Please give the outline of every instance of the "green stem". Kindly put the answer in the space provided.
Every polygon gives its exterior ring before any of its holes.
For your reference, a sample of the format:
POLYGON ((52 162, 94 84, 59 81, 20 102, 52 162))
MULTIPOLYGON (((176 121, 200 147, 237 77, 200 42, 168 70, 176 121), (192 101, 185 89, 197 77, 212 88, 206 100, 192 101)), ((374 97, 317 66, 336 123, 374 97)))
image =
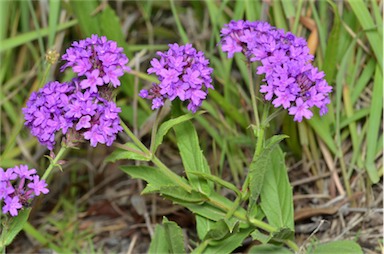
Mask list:
POLYGON ((247 66, 249 82, 249 90, 251 95, 252 105, 252 106, 254 113, 255 122, 257 127, 260 125, 260 121, 259 119, 257 105, 255 91, 256 90, 253 84, 253 79, 251 63, 249 62, 247 62, 247 66))
POLYGON ((181 177, 173 172, 156 157, 133 133, 125 124, 123 121, 120 121, 123 128, 126 133, 141 150, 143 152, 147 155, 150 159, 158 168, 160 170, 174 183, 178 185, 185 190, 190 193, 192 191, 192 187, 189 185, 184 181, 183 181, 181 177))
POLYGON ((157 166, 159 170, 163 172, 164 174, 165 175, 170 178, 172 182, 178 185, 186 191, 190 193, 192 191, 192 187, 184 181, 183 181, 181 177, 172 171, 165 165, 155 156, 152 156, 152 157, 151 161, 157 166))
MULTIPOLYGON (((245 222, 247 222, 258 228, 259 228, 269 233, 272 233, 277 232, 277 228, 274 227, 260 220, 253 218, 248 218, 245 211, 243 210, 236 210, 233 214, 235 217, 245 222)), ((224 211, 230 211, 233 206, 232 203, 229 205, 225 204, 213 196, 209 199, 208 203, 224 211)), ((299 250, 298 246, 292 241, 290 240, 285 240, 284 243, 296 252, 299 250)))
POLYGON ((150 151, 150 152, 154 154, 155 153, 154 149, 156 137, 158 127, 160 118, 160 113, 162 108, 159 108, 161 109, 156 111, 156 116, 154 124, 152 128, 151 138, 150 151))
POLYGON ((294 251, 295 251, 296 254, 299 250, 299 248, 296 243, 290 240, 285 240, 284 243, 294 251))
POLYGON ((147 148, 134 134, 121 119, 120 123, 126 133, 132 140, 141 150, 143 152, 148 156, 152 157, 152 155, 150 151, 147 148))
POLYGON ((267 123, 265 123, 268 115, 269 109, 269 104, 268 104, 264 107, 262 119, 262 124, 258 127, 257 142, 255 154, 254 160, 257 156, 259 156, 262 150, 263 145, 264 141, 265 130, 267 123))
POLYGON ((239 207, 242 200, 242 196, 237 196, 237 197, 234 202, 234 204, 227 213, 225 217, 226 219, 230 219, 234 213, 238 208, 239 207))
POLYGON ((57 164, 57 163, 61 158, 68 147, 64 145, 63 144, 58 153, 52 161, 51 159, 50 165, 49 165, 41 179, 46 180, 53 169, 57 164))

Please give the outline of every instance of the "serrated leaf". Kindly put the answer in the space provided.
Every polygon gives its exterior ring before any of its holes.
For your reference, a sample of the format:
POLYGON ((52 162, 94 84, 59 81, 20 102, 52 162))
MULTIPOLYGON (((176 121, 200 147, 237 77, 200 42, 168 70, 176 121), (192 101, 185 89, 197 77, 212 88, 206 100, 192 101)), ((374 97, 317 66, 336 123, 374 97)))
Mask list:
POLYGON ((172 127, 189 120, 195 117, 196 116, 200 115, 205 112, 199 112, 195 114, 188 113, 190 114, 183 115, 169 120, 165 122, 160 126, 156 136, 154 147, 152 152, 155 153, 155 152, 157 148, 162 142, 164 137, 172 127))
POLYGON ((273 149, 279 142, 287 137, 286 135, 277 135, 267 140, 265 147, 259 155, 255 154, 250 166, 249 176, 250 178, 250 185, 249 185, 251 197, 251 202, 255 202, 258 198, 262 189, 264 181, 266 171, 270 168, 270 155, 273 149))
POLYGON ((231 234, 230 236, 223 240, 217 241, 211 241, 210 243, 204 251, 204 253, 232 253, 237 247, 241 246, 245 238, 248 237, 251 232, 252 232, 253 228, 246 228, 244 229, 240 229, 239 232, 231 234))
POLYGON ((116 162, 117 160, 128 159, 142 161, 148 161, 150 160, 135 144, 131 143, 126 143, 125 145, 127 149, 121 149, 119 148, 115 150, 109 155, 106 157, 105 161, 108 162, 116 162))
POLYGON ((168 253, 185 253, 184 242, 183 240, 184 238, 182 230, 176 223, 172 221, 168 221, 168 219, 164 217, 163 222, 165 233, 165 238, 168 244, 168 253))
POLYGON ((130 175, 131 177, 144 180, 150 185, 154 187, 159 188, 162 186, 170 186, 174 184, 161 172, 161 171, 156 168, 147 166, 121 166, 120 169, 124 172, 130 175))
MULTIPOLYGON (((197 133, 192 123, 188 121, 186 121, 177 125, 173 126, 177 139, 177 143, 180 153, 185 171, 191 185, 199 191, 208 195, 212 191, 213 185, 212 183, 201 179, 197 176, 193 174, 190 174, 190 171, 199 171, 210 175, 210 170, 207 162, 204 156, 200 147, 198 138, 197 133)), ((181 115, 180 104, 176 102, 172 105, 172 116, 177 117, 181 115)))
POLYGON ((165 237, 165 230, 163 226, 164 225, 156 225, 155 231, 152 239, 150 245, 148 252, 150 254, 167 253, 169 248, 168 243, 167 241, 164 241, 165 237))
POLYGON ((216 222, 213 226, 207 233, 204 238, 204 240, 212 239, 213 240, 221 240, 228 236, 230 232, 227 223, 223 220, 225 219, 220 219, 220 220, 216 222))
POLYGON ((193 190, 189 193, 182 189, 178 186, 161 186, 158 191, 161 195, 165 196, 169 199, 176 202, 180 201, 184 202, 193 203, 201 203, 209 199, 208 198, 208 197, 203 194, 193 190))
POLYGON ((224 180, 216 176, 197 171, 190 171, 190 174, 194 174, 205 179, 213 182, 227 188, 228 189, 233 191, 239 196, 241 196, 241 192, 240 191, 236 186, 231 183, 224 180))
POLYGON ((363 253, 362 249, 361 248, 356 242, 349 240, 339 240, 341 241, 337 241, 326 243, 320 244, 313 246, 315 250, 313 250, 308 253, 314 254, 318 254, 339 253, 349 253, 358 254, 363 253))
MULTIPOLYGON (((191 211, 196 214, 198 214, 209 219, 213 221, 217 221, 225 217, 226 216, 226 212, 208 203, 198 204, 183 202, 181 201, 177 203, 185 207, 191 211)), ((231 207, 235 204, 229 200, 222 196, 216 192, 212 192, 209 197, 211 200, 215 200, 215 202, 220 203, 224 206, 227 207, 231 207)), ((245 211, 245 210, 240 207, 235 211, 238 212, 242 216, 246 216, 245 211)))
POLYGON ((261 244, 263 245, 258 245, 251 247, 251 249, 247 252, 249 253, 253 253, 257 254, 261 253, 266 254, 273 254, 277 253, 282 254, 292 254, 292 252, 288 249, 282 246, 278 246, 270 244, 261 244))
POLYGON ((291 239, 294 235, 294 231, 292 229, 284 227, 285 228, 281 228, 277 231, 272 233, 272 239, 278 241, 282 241, 287 239, 291 239))
POLYGON ((208 231, 212 228, 215 223, 215 222, 209 219, 198 214, 195 215, 196 219, 196 228, 198 236, 200 240, 203 240, 208 231))
POLYGON ((253 231, 251 235, 253 240, 256 240, 264 244, 268 243, 272 237, 270 234, 265 234, 261 233, 257 228, 255 231, 253 231))
POLYGON ((32 208, 27 208, 29 209, 24 209, 19 212, 17 216, 10 218, 6 226, 2 227, 2 229, 0 237, 0 250, 3 250, 7 245, 11 244, 13 240, 23 228, 24 225, 28 219, 31 209, 32 208))
POLYGON ((287 171, 285 166, 285 162, 283 153, 279 147, 275 147, 268 157, 269 169, 265 174, 264 183, 260 195, 261 201, 260 206, 267 218, 269 224, 278 228, 288 228, 292 231, 294 231, 293 203, 292 192, 292 188, 289 182, 287 171))

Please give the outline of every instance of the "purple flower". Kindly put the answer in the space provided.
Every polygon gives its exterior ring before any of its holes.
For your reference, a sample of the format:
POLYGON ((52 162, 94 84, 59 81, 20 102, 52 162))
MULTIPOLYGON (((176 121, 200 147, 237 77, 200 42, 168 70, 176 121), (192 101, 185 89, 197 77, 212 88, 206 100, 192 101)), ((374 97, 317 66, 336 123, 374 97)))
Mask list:
POLYGON ((41 180, 37 174, 35 169, 28 169, 28 165, 20 165, 13 168, 9 168, 5 171, 0 168, 0 206, 2 206, 2 211, 4 214, 8 213, 12 216, 17 216, 20 209, 24 207, 28 207, 32 201, 35 196, 39 196, 41 193, 46 194, 50 191, 46 188, 47 184, 45 180, 41 180))
POLYGON ((11 215, 12 216, 17 216, 18 214, 18 209, 20 209, 22 208, 22 204, 21 204, 18 196, 13 196, 15 197, 6 197, 4 201, 5 205, 2 208, 3 213, 6 214, 8 211, 11 215))
POLYGON ((4 169, 0 168, 0 181, 4 181, 15 180, 17 178, 17 174, 15 172, 14 174, 14 170, 13 168, 7 169, 9 170, 4 171, 4 169))
POLYGON ((329 93, 333 90, 324 79, 324 73, 320 71, 309 62, 314 59, 309 53, 306 41, 302 38, 297 37, 289 32, 285 32, 274 27, 265 22, 257 21, 252 22, 239 20, 240 21, 232 21, 221 30, 222 41, 221 39, 222 51, 227 52, 230 59, 236 53, 241 52, 251 62, 258 61, 261 63, 257 68, 257 74, 266 76, 263 80, 266 84, 260 85, 260 92, 265 94, 265 99, 271 101, 275 107, 283 106, 283 108, 288 109, 288 113, 294 116, 295 121, 301 122, 303 118, 310 119, 313 115, 311 108, 315 106, 320 109, 320 115, 327 113, 327 104, 330 104, 329 93))
POLYGON ((309 119, 311 118, 313 114, 308 108, 309 108, 307 103, 305 102, 300 98, 299 97, 296 101, 296 105, 289 108, 289 113, 290 115, 294 115, 294 120, 300 122, 301 122, 303 117, 307 118, 305 119, 309 119))
POLYGON ((30 182, 27 186, 34 192, 36 196, 39 196, 41 193, 46 194, 50 191, 46 188, 47 186, 47 182, 46 184, 45 180, 40 180, 38 175, 34 175, 36 176, 33 176, 33 182, 30 182))
POLYGON ((14 169, 14 173, 16 173, 17 174, 19 178, 24 178, 30 180, 32 179, 32 175, 36 174, 36 170, 35 169, 31 169, 29 170, 27 165, 21 165, 19 166, 15 166, 14 169))
POLYGON ((80 84, 80 85, 82 89, 86 89, 89 88, 89 91, 92 93, 97 93, 98 89, 97 90, 97 86, 100 86, 104 84, 103 81, 103 79, 99 77, 100 72, 97 68, 90 73, 89 72, 85 73, 87 78, 81 81, 80 84))
POLYGON ((129 60, 123 52, 122 48, 118 47, 116 42, 109 40, 104 36, 91 35, 91 37, 77 42, 73 42, 72 47, 68 48, 62 58, 66 63, 61 68, 61 72, 70 67, 80 78, 84 79, 79 83, 83 89, 88 89, 95 94, 98 90, 99 86, 107 85, 110 83, 115 87, 120 86, 119 77, 131 69, 127 65, 129 60))
POLYGON ((213 70, 208 66, 209 62, 204 56, 203 52, 198 51, 189 44, 182 46, 176 44, 169 44, 169 50, 165 52, 157 52, 157 55, 160 56, 160 60, 156 59, 151 59, 151 67, 146 71, 150 74, 155 73, 158 77, 160 84, 153 84, 149 90, 141 90, 139 94, 140 97, 152 100, 152 109, 156 109, 162 107, 166 99, 173 100, 178 98, 189 103, 188 108, 191 112, 196 112, 206 97, 208 92, 208 88, 213 89, 211 75, 213 70))
POLYGON ((8 181, 0 181, 0 200, 5 199, 8 195, 13 193, 15 191, 13 187, 6 182, 8 181))

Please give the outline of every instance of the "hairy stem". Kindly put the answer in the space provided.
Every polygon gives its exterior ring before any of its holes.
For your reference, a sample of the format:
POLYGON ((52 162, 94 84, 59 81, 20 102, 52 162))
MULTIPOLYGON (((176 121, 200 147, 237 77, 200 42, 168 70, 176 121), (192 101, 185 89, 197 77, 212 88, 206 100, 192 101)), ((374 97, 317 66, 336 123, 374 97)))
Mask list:
POLYGON ((50 165, 49 165, 41 179, 46 180, 53 169, 57 164, 57 163, 61 158, 67 149, 68 147, 64 145, 62 145, 62 146, 57 154, 53 160, 51 160, 50 165))

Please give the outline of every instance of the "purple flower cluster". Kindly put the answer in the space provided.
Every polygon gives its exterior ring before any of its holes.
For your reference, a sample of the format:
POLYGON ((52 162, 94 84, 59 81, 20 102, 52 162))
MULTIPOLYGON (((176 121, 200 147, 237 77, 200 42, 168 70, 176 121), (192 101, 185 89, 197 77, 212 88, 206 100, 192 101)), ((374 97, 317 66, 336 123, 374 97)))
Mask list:
POLYGON ((40 143, 45 146, 52 151, 55 144, 55 133, 61 130, 65 134, 69 128, 73 127, 73 123, 66 118, 63 113, 69 105, 70 98, 76 88, 71 82, 60 83, 55 81, 48 83, 38 91, 32 93, 23 111, 25 118, 25 125, 30 128, 32 134, 37 137, 40 143))
POLYGON ((116 134, 122 130, 118 115, 121 111, 112 100, 112 90, 106 86, 101 89, 96 87, 106 84, 111 83, 113 87, 120 85, 119 77, 130 68, 124 65, 128 63, 128 59, 117 46, 115 42, 109 41, 104 37, 93 36, 78 42, 73 42, 73 47, 69 48, 62 59, 69 61, 62 67, 62 71, 69 66, 79 75, 70 82, 60 83, 56 81, 48 83, 38 91, 33 93, 23 111, 26 120, 25 125, 30 128, 32 134, 37 137, 40 143, 46 146, 49 150, 53 150, 55 143, 55 134, 59 132, 66 135, 67 144, 72 144, 77 141, 89 140, 93 148, 99 143, 110 146, 116 138, 116 134))
POLYGON ((116 137, 116 134, 122 130, 119 120, 118 113, 122 111, 114 102, 106 100, 105 98, 101 97, 99 93, 92 93, 88 90, 80 90, 78 83, 75 79, 70 82, 62 83, 56 82, 49 82, 40 90, 32 94, 26 106, 23 110, 26 120, 25 125, 30 128, 32 134, 37 137, 40 143, 46 146, 49 150, 53 150, 55 143, 55 134, 60 131, 64 134, 71 130, 70 134, 76 131, 77 135, 71 135, 71 137, 82 138, 90 141, 91 146, 95 147, 99 143, 111 146, 116 137))
POLYGON ((111 146, 116 137, 117 133, 122 130, 120 123, 118 114, 121 110, 114 102, 106 100, 96 93, 78 91, 71 96, 70 103, 66 109, 64 116, 72 123, 73 123, 74 129, 77 133, 83 135, 83 138, 90 141, 91 146, 95 147, 99 143, 111 146))
POLYGON ((84 78, 80 83, 81 89, 88 89, 95 94, 98 90, 98 86, 102 86, 111 83, 115 88, 120 85, 119 77, 121 77, 125 72, 131 70, 127 65, 129 60, 123 52, 123 48, 117 47, 117 43, 109 40, 104 36, 99 37, 96 35, 92 35, 91 37, 84 40, 73 42, 72 47, 68 48, 62 58, 63 60, 68 61, 61 67, 61 71, 64 71, 67 67, 71 67, 73 71, 84 78))
POLYGON ((20 209, 29 205, 31 201, 35 196, 39 196, 41 193, 46 194, 50 191, 46 188, 47 184, 45 180, 41 180, 37 174, 35 169, 28 169, 28 165, 20 165, 13 168, 9 168, 4 171, 4 169, 0 168, 0 202, 2 209, 3 214, 10 213, 11 216, 17 216, 20 209))
POLYGON ((312 66, 313 56, 309 54, 309 49, 305 40, 296 36, 289 32, 285 32, 272 26, 266 22, 256 21, 253 22, 240 20, 238 21, 232 21, 221 30, 222 41, 221 42, 223 51, 228 53, 230 59, 235 53, 240 52, 244 54, 250 62, 260 61, 261 65, 257 69, 257 74, 261 74, 265 75, 264 81, 267 83, 260 87, 260 92, 265 94, 265 99, 271 101, 275 107, 281 106, 287 110, 290 115, 294 115, 294 120, 300 122, 304 118, 309 119, 314 115, 310 109, 315 106, 320 109, 320 115, 326 114, 328 110, 326 105, 330 103, 329 94, 332 90, 325 80, 323 72, 312 66))
POLYGON ((201 106, 202 102, 206 97, 208 92, 208 88, 214 89, 211 83, 212 82, 211 75, 213 69, 208 66, 210 61, 206 59, 203 52, 198 51, 189 44, 179 46, 177 43, 169 45, 169 50, 165 52, 157 52, 157 55, 160 56, 160 60, 155 58, 151 60, 151 68, 147 69, 149 74, 154 73, 157 75, 160 82, 159 85, 155 84, 148 90, 140 90, 140 97, 152 100, 152 109, 156 109, 162 107, 166 99, 173 100, 178 97, 181 101, 189 101, 187 108, 194 113, 201 106))

